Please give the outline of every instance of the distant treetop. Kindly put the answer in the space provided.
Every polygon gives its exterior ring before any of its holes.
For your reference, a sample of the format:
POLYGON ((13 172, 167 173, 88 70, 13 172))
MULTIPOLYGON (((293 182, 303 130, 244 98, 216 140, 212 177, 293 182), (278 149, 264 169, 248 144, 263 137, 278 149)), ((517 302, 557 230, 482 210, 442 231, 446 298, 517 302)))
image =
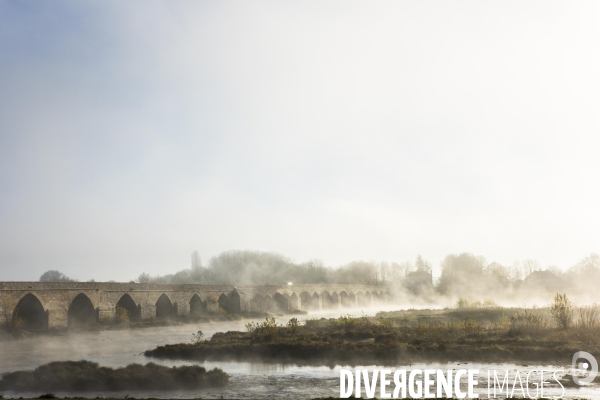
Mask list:
POLYGON ((64 274, 56 270, 48 270, 40 276, 40 282, 73 282, 74 280, 69 278, 64 274))

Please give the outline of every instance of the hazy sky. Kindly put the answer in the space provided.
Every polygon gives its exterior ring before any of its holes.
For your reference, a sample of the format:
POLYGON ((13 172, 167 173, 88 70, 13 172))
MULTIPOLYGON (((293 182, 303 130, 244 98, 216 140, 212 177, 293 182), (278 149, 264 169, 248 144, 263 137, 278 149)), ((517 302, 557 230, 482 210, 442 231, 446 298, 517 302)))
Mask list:
POLYGON ((246 249, 279 252, 299 262, 315 258, 331 266, 359 259, 402 262, 421 253, 437 267, 446 254, 468 251, 510 266, 515 259, 532 258, 566 268, 592 252, 600 252, 600 2, 503 1, 296 1, 292 2, 20 1, 0 1, 0 280, 36 280, 47 269, 57 269, 79 280, 131 280, 143 272, 163 274, 189 267, 192 250, 198 250, 204 261, 228 249, 246 249))

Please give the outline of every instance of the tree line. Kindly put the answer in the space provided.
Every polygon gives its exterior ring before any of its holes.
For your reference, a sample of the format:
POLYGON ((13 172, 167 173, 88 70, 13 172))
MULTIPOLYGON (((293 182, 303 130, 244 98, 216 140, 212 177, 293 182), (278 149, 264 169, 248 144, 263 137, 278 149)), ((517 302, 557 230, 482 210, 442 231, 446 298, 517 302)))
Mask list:
MULTIPOLYGON (((190 268, 183 269, 175 273, 161 276, 153 276, 143 272, 135 281, 142 283, 160 283, 221 284, 243 285, 284 284, 290 282, 298 284, 348 284, 393 285, 403 282, 410 273, 419 272, 427 278, 424 274, 431 274, 432 264, 419 255, 411 262, 396 263, 365 261, 354 261, 338 267, 329 267, 317 260, 297 263, 282 255, 276 253, 245 250, 234 250, 224 252, 210 259, 207 265, 203 265, 197 250, 192 253, 190 268)), ((525 278, 535 271, 547 271, 571 286, 586 284, 591 282, 600 283, 600 256, 592 254, 584 258, 566 271, 552 266, 544 268, 536 261, 530 259, 516 262, 509 266, 502 265, 496 262, 487 262, 484 257, 468 253, 447 255, 441 263, 441 276, 431 283, 439 294, 457 294, 475 285, 483 292, 522 283, 525 278)), ((40 281, 73 281, 58 271, 48 271, 41 276, 40 281)))

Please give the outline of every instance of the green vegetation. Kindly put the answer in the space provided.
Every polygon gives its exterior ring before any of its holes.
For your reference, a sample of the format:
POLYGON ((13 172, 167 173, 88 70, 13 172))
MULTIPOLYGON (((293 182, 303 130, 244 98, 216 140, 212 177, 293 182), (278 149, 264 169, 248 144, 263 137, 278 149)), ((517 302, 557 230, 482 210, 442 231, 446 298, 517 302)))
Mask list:
POLYGON ((147 356, 166 358, 204 360, 249 360, 254 359, 332 364, 340 362, 378 362, 447 361, 452 360, 497 362, 504 361, 539 361, 570 362, 570 358, 577 351, 585 349, 593 354, 600 354, 600 340, 595 333, 597 325, 588 318, 590 311, 586 308, 581 318, 584 322, 570 325, 567 329, 547 322, 553 320, 552 308, 526 309, 480 309, 415 310, 381 313, 376 317, 358 317, 346 316, 334 319, 310 319, 303 325, 291 319, 285 326, 276 324, 274 319, 267 319, 261 323, 246 324, 246 332, 217 333, 209 340, 194 345, 180 344, 161 346, 146 352, 147 356))
POLYGON ((18 371, 3 374, 0 383, 0 390, 27 391, 107 391, 195 389, 211 387, 221 387, 228 383, 228 375, 218 368, 208 371, 200 366, 184 366, 170 368, 151 363, 145 365, 133 364, 123 368, 114 369, 100 366, 96 363, 85 361, 68 361, 66 362, 54 362, 40 366, 33 371, 18 371))

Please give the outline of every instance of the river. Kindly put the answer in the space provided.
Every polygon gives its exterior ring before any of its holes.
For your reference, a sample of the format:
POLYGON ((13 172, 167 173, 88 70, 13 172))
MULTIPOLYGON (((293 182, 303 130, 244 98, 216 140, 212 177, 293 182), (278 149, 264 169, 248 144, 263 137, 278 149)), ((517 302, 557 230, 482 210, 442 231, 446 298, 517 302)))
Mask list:
MULTIPOLYGON (((511 385, 517 369, 522 376, 531 370, 550 369, 570 370, 570 366, 469 363, 452 363, 374 366, 299 366, 292 364, 253 362, 202 362, 207 369, 218 367, 230 374, 230 383, 223 389, 206 389, 190 392, 167 391, 161 392, 149 392, 137 391, 113 393, 109 392, 85 392, 84 396, 90 398, 102 397, 169 398, 215 398, 264 399, 286 398, 293 399, 308 399, 318 397, 339 396, 340 384, 340 369, 411 369, 479 369, 480 384, 478 390, 481 398, 487 398, 486 376, 488 370, 497 370, 499 376, 509 370, 511 385)), ((52 361, 77 360, 90 360, 109 367, 119 367, 134 363, 144 364, 150 361, 168 366, 193 364, 187 361, 149 359, 142 353, 157 346, 191 341, 192 333, 201 329, 208 339, 216 332, 232 330, 243 330, 248 320, 192 324, 177 326, 91 332, 76 332, 59 335, 45 335, 16 340, 0 340, 0 373, 33 368, 52 361)), ((584 398, 600 398, 600 386, 592 386, 565 389, 565 399, 584 398)), ((298 319, 339 317, 339 312, 325 312, 304 316, 298 319)), ((35 392, 25 393, 5 392, 5 398, 24 397, 36 397, 43 393, 35 392)), ((555 384, 544 396, 560 396, 562 389, 555 384)), ((57 392, 58 397, 81 396, 83 393, 57 392)), ((356 309, 353 313, 347 310, 343 314, 361 315, 362 311, 356 309)), ((364 315, 375 315, 376 309, 364 311, 364 315)), ((277 322, 285 323, 290 317, 280 317, 277 322)), ((535 393, 535 387, 531 387, 531 393, 535 393)), ((530 376, 536 378, 537 373, 530 376)))

